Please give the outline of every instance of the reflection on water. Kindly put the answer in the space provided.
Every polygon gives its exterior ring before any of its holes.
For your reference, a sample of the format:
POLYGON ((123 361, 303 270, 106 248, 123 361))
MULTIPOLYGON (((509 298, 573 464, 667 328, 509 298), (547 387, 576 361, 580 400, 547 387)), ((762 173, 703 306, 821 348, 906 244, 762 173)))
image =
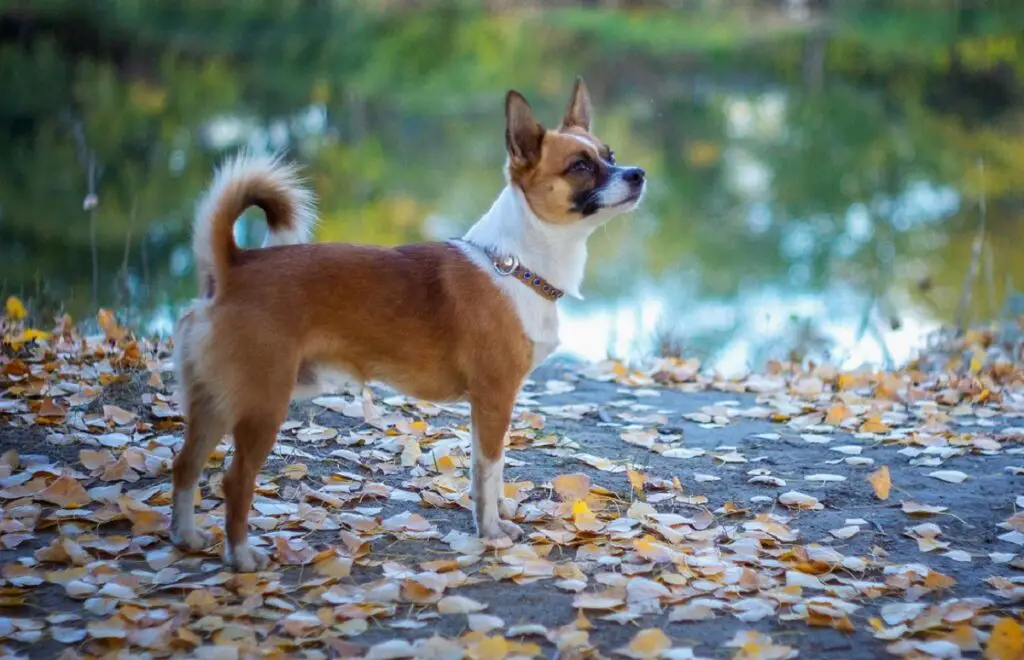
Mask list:
MULTIPOLYGON (((20 293, 49 313, 60 303, 79 318, 99 304, 119 306, 142 327, 165 332, 181 303, 195 291, 186 236, 194 201, 220 156, 236 148, 284 149, 304 163, 321 200, 320 239, 391 244, 456 235, 486 209, 503 184, 502 97, 509 86, 525 92, 541 118, 558 119, 574 74, 584 74, 596 102, 598 132, 625 162, 642 164, 651 183, 643 208, 594 234, 584 300, 565 304, 564 349, 587 358, 640 355, 665 343, 731 371, 795 352, 851 363, 905 360, 936 324, 954 322, 975 239, 983 238, 967 311, 974 320, 994 317, 1024 268, 1024 9, 872 10, 845 8, 818 14, 785 12, 793 3, 721 3, 721 9, 665 10, 653 1, 629 10, 562 3, 543 12, 488 11, 447 2, 428 12, 362 2, 310 4, 300 11, 270 0, 230 3, 217 12, 189 3, 153 3, 145 12, 115 1, 100 12, 63 0, 0 13, 0 252, 3 293, 20 293), (82 210, 91 191, 99 204, 82 210)), ((262 230, 256 217, 238 227, 241 242, 255 244, 262 230)))

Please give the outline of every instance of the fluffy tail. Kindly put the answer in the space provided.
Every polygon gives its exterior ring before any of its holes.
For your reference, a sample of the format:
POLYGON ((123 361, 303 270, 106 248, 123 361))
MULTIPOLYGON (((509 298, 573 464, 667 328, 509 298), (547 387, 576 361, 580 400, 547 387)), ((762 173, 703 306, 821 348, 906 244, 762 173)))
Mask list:
POLYGON ((213 297, 222 287, 228 271, 236 259, 238 251, 233 235, 234 223, 249 206, 260 206, 266 217, 268 232, 264 246, 308 242, 316 220, 314 194, 299 180, 296 165, 282 161, 280 156, 257 156, 241 153, 222 163, 216 172, 211 185, 198 204, 193 231, 193 251, 195 256, 200 290, 204 297, 213 297))

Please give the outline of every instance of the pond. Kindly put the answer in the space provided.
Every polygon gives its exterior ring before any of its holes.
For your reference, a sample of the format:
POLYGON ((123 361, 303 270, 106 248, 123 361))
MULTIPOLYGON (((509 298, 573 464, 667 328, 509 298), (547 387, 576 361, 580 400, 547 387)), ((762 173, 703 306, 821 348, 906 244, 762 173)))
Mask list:
MULTIPOLYGON (((282 149, 301 162, 320 199, 319 239, 388 244, 458 236, 484 211, 503 186, 503 97, 509 87, 524 92, 542 121, 558 121, 577 73, 584 77, 594 98, 597 133, 614 147, 619 161, 644 166, 651 182, 643 206, 593 235, 583 300, 564 301, 563 352, 586 359, 681 352, 727 372, 759 367, 772 358, 811 357, 850 366, 905 361, 939 325, 996 318, 1024 271, 1024 9, 948 9, 811 11, 794 2, 722 3, 684 11, 653 3, 558 3, 550 9, 508 10, 503 3, 440 3, 430 10, 404 8, 407 3, 283 3, 265 0, 216 4, 108 2, 100 9, 70 0, 0 11, 0 293, 22 295, 40 315, 91 316, 99 306, 117 307, 128 322, 150 332, 168 332, 178 309, 196 291, 187 236, 194 204, 219 159, 243 146, 262 151, 282 149)), ((257 245, 263 228, 256 212, 237 228, 242 244, 257 245)))

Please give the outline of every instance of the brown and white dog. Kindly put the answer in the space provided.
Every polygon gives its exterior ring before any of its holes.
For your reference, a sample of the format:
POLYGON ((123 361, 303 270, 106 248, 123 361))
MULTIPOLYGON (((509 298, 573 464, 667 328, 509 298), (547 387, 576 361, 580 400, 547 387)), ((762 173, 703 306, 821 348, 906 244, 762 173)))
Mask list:
POLYGON ((225 433, 232 432, 235 450, 222 485, 226 502, 225 561, 237 571, 264 569, 268 556, 248 544, 248 518, 258 472, 271 451, 292 399, 317 392, 328 377, 339 374, 359 386, 380 381, 412 397, 433 401, 469 400, 471 408, 472 449, 471 490, 477 532, 484 538, 517 538, 523 530, 498 516, 503 482, 503 446, 517 394, 525 378, 559 343, 556 302, 565 293, 579 297, 590 233, 616 215, 636 208, 645 190, 645 173, 641 168, 617 166, 610 148, 591 132, 591 105, 584 83, 577 79, 566 115, 557 130, 547 130, 534 118, 525 97, 512 90, 506 96, 507 185, 485 215, 460 240, 407 245, 395 248, 307 242, 315 220, 312 194, 299 183, 294 167, 276 158, 239 156, 221 166, 197 210, 193 243, 201 293, 175 324, 174 339, 179 392, 187 422, 186 440, 173 465, 172 541, 180 547, 197 550, 210 544, 212 536, 196 527, 194 508, 198 480, 207 459, 225 433), (253 204, 265 212, 269 235, 262 249, 241 250, 233 240, 233 224, 253 204))

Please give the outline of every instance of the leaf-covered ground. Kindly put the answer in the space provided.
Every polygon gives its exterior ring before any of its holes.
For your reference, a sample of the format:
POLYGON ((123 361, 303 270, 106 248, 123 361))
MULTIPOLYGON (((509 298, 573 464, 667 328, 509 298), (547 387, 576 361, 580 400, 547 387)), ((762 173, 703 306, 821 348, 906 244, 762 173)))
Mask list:
MULTIPOLYGON (((1018 474, 1024 472, 1024 372, 986 351, 984 334, 965 338, 966 353, 927 371, 844 373, 822 365, 803 370, 775 365, 766 373, 727 380, 701 372, 694 361, 662 360, 636 371, 615 363, 582 367, 555 362, 536 371, 521 396, 508 442, 504 508, 529 534, 515 546, 488 545, 473 537, 468 492, 468 408, 421 403, 378 388, 370 409, 359 396, 336 395, 295 406, 259 482, 249 528, 254 542, 268 548, 276 561, 265 574, 226 573, 218 544, 207 553, 185 554, 169 546, 170 464, 182 441, 183 423, 171 398, 167 343, 134 339, 107 312, 99 315, 100 335, 82 338, 65 318, 51 333, 27 329, 20 304, 7 304, 0 377, 0 657, 179 657, 668 658, 1019 658, 1024 651, 1018 604, 1024 594, 1024 518, 1018 474)), ((225 437, 202 481, 199 524, 223 538, 222 465, 231 460, 231 440, 225 437)))

